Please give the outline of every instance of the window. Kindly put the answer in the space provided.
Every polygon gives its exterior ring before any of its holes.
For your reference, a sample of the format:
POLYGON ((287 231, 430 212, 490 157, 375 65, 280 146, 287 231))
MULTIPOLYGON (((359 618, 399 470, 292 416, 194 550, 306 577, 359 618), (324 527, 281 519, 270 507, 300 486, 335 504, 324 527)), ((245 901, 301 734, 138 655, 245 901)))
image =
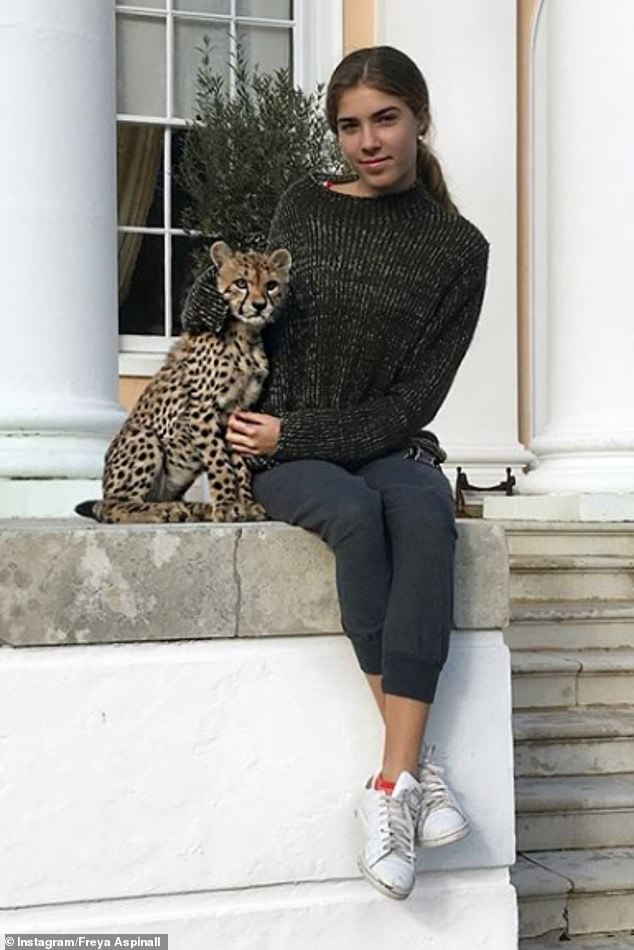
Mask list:
POLYGON ((150 375, 156 370, 173 337, 180 332, 178 319, 188 278, 192 239, 179 227, 184 198, 171 174, 177 164, 187 121, 193 117, 196 72, 204 35, 211 39, 214 67, 230 81, 229 63, 237 43, 262 71, 283 67, 290 68, 295 82, 312 89, 318 81, 324 81, 341 55, 341 0, 132 0, 116 3, 117 39, 117 62, 120 372, 125 375, 150 375))

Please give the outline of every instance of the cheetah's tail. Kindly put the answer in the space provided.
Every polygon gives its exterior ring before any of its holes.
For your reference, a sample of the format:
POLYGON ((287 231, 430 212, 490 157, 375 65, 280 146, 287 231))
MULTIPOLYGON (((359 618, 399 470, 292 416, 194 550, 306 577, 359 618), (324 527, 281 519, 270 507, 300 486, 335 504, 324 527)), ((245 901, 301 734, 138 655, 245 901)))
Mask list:
POLYGON ((97 504, 97 500, 88 500, 82 502, 75 506, 74 511, 79 515, 97 520, 98 520, 95 510, 97 504))

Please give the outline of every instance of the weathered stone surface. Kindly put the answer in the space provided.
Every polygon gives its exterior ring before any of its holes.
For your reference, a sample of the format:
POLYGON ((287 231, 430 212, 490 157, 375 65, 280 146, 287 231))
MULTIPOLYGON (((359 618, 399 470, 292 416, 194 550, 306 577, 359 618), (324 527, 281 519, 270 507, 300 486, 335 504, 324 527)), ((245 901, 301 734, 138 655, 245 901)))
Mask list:
POLYGON ((507 545, 504 529, 500 526, 481 521, 460 521, 458 525, 458 542, 455 561, 454 623, 458 629, 474 629, 503 628, 509 624, 509 571, 507 545))
MULTIPOLYGON (((71 520, 0 520, 0 642, 17 646, 219 637, 339 633, 340 624, 332 554, 318 537, 280 523, 241 525, 161 525, 103 526, 71 520)), ((493 629, 505 626, 508 619, 508 563, 504 533, 498 526, 479 522, 461 522, 456 558, 455 626, 459 629, 493 629)))
POLYGON ((294 528, 278 523, 262 525, 252 525, 244 528, 238 547, 237 564, 241 595, 238 631, 240 636, 322 633, 336 633, 341 631, 338 603, 335 584, 334 559, 325 543, 300 528, 294 528))
POLYGON ((540 935, 552 929, 560 933, 565 929, 566 923, 565 913, 568 892, 572 889, 570 881, 546 867, 519 855, 516 863, 511 869, 511 881, 515 888, 519 899, 519 929, 521 937, 531 937, 540 935))
POLYGON ((598 810, 584 809, 583 812, 550 813, 519 815, 516 824, 516 834, 517 846, 521 851, 532 852, 545 848, 560 849, 615 848, 634 844, 634 810, 598 810))
MULTIPOLYGON (((324 542, 302 530, 274 523, 244 527, 238 547, 238 570, 241 587, 239 634, 244 636, 341 631, 336 593, 333 557, 324 542)), ((458 526, 458 543, 456 552, 454 621, 457 629, 487 629, 502 628, 508 624, 509 607, 508 592, 508 560, 504 531, 497 526, 478 522, 461 522, 458 526)))
MULTIPOLYGON (((597 936, 589 936, 579 935, 565 938, 565 944, 566 950, 634 950, 634 937, 625 933, 609 933, 597 936)), ((562 950, 561 928, 534 940, 520 940, 519 950, 562 950)))
MULTIPOLYGON (((606 933, 616 931, 630 931, 634 926, 633 874, 634 868, 634 850, 630 848, 604 848, 598 849, 555 851, 537 851, 530 854, 531 861, 569 883, 566 905, 567 932, 571 934, 591 933, 606 933)), ((520 928, 520 935, 529 935, 520 928)), ((521 897, 523 892, 518 888, 521 897)), ((517 884, 513 873, 513 881, 517 884)))
POLYGON ((237 533, 232 526, 83 526, 74 521, 39 521, 5 522, 0 525, 0 641, 15 646, 113 642, 234 636, 237 596, 234 566, 237 533))

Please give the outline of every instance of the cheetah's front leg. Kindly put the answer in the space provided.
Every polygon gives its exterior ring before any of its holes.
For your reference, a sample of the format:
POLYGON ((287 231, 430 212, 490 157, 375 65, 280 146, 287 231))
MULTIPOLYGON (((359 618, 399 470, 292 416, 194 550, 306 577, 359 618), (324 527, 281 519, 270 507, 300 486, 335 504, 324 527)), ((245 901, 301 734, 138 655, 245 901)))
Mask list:
POLYGON ((211 499, 210 507, 213 514, 208 520, 231 522, 247 520, 243 507, 240 502, 235 470, 226 452, 224 439, 220 426, 216 426, 212 432, 206 432, 204 436, 196 440, 196 445, 203 462, 203 468, 207 475, 211 499))
POLYGON ((264 507, 254 499, 252 492, 252 474, 243 455, 237 452, 227 443, 226 447, 235 473, 239 502, 245 514, 245 520, 254 521, 266 520, 267 513, 264 507))

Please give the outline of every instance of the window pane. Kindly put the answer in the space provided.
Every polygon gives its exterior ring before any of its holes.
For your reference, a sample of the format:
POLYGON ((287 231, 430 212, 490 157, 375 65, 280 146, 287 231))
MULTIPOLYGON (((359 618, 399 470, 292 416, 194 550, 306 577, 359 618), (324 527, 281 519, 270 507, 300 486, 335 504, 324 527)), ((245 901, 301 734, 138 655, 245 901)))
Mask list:
POLYGON ((117 108, 120 113, 140 115, 165 115, 165 88, 166 80, 165 57, 165 22, 151 17, 124 15, 117 15, 117 108))
POLYGON ((291 30, 237 25, 237 38, 249 62, 253 65, 257 65, 262 73, 271 72, 281 67, 291 70, 291 30))
POLYGON ((119 332, 123 334, 149 334, 164 336, 164 238, 160 235, 119 234, 119 283, 120 287, 119 332), (132 271, 126 286, 124 270, 132 271))
POLYGON ((118 7, 132 6, 133 7, 144 7, 164 10, 166 5, 166 0, 120 0, 117 4, 118 7))
POLYGON ((291 0, 237 0, 236 10, 237 16, 263 17, 281 19, 292 19, 292 4, 291 0))
POLYGON ((230 12, 230 0, 174 0, 173 6, 174 10, 189 12, 199 12, 213 14, 224 14, 228 15, 230 12))
POLYGON ((154 126, 117 123, 117 165, 118 225, 162 227, 164 223, 163 214, 163 128, 154 126))
POLYGON ((210 263, 207 252, 207 248, 210 243, 207 239, 186 237, 175 235, 172 239, 172 308, 173 320, 172 335, 178 335, 182 332, 181 315, 187 294, 193 282, 193 274, 202 272, 210 263))
POLYGON ((177 173, 181 162, 187 132, 183 130, 173 130, 172 135, 172 173, 170 177, 171 189, 171 227, 176 228, 183 227, 182 213, 191 203, 191 199, 187 192, 181 184, 177 173))
POLYGON ((211 60, 212 68, 223 76, 228 83, 229 77, 229 26, 221 26, 206 22, 177 20, 175 24, 175 46, 174 115, 183 118, 192 118, 194 114, 197 69, 200 63, 203 37, 208 36, 212 45, 211 60))

